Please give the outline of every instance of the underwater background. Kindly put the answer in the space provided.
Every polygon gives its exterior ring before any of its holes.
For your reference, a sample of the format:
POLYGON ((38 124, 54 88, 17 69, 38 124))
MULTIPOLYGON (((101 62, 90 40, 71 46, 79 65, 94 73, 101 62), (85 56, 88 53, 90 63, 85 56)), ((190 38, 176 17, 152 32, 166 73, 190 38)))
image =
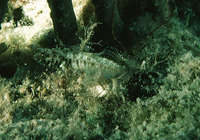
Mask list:
MULTIPOLYGON (((200 2, 196 0, 191 1, 183 0, 112 0, 104 5, 105 0, 72 0, 73 8, 76 18, 77 32, 70 37, 68 25, 61 24, 71 20, 65 14, 66 9, 61 7, 59 13, 52 14, 47 0, 1 0, 0 5, 0 20, 1 24, 0 37, 0 139, 108 139, 134 139, 200 139, 200 25, 200 2), (66 17, 59 22, 59 14, 66 17), (72 42, 64 42, 69 35, 72 42)), ((66 1, 59 0, 62 7, 66 1)), ((55 9, 60 7, 52 7, 55 9)))

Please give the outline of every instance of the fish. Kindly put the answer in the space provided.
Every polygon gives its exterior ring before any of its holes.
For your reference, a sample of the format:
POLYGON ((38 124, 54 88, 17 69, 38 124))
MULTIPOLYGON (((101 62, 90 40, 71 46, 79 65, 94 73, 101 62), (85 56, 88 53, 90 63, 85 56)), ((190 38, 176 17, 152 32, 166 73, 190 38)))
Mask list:
MULTIPOLYGON (((124 77, 127 77, 129 72, 129 68, 127 68, 127 65, 123 65, 123 63, 119 62, 118 63, 119 58, 115 59, 112 58, 112 56, 116 56, 113 51, 109 56, 109 60, 105 57, 101 57, 109 54, 112 51, 108 49, 101 53, 96 53, 77 51, 73 51, 68 48, 54 48, 50 49, 44 48, 40 48, 35 58, 41 63, 44 64, 44 61, 41 60, 41 57, 43 57, 47 63, 48 68, 49 67, 58 68, 58 67, 62 69, 63 70, 65 70, 70 67, 75 70, 78 71, 85 72, 86 74, 89 73, 88 76, 93 76, 93 79, 96 79, 98 82, 98 78, 101 77, 105 78, 106 79, 110 79, 112 82, 112 93, 117 94, 119 90, 119 80, 125 80, 124 77), (97 78, 95 74, 97 72, 99 77, 98 76, 97 78)), ((122 61, 124 60, 119 60, 122 61)))
POLYGON ((116 78, 121 76, 126 71, 126 67, 123 65, 121 65, 109 59, 102 57, 97 53, 81 52, 82 53, 74 54, 68 54, 68 61, 69 59, 72 67, 72 68, 76 70, 87 71, 92 72, 90 73, 100 72, 103 77, 108 78, 116 78))
POLYGON ((42 63, 46 63, 50 67, 59 64, 60 66, 65 63, 67 67, 71 67, 75 70, 82 71, 86 71, 91 73, 100 72, 103 77, 108 78, 115 78, 119 77, 124 74, 127 69, 127 66, 122 64, 120 61, 118 64, 118 60, 117 58, 113 59, 111 59, 112 56, 115 57, 117 56, 113 54, 109 54, 109 59, 102 56, 108 55, 108 53, 111 53, 109 49, 109 52, 105 51, 102 53, 94 53, 77 51, 77 52, 72 51, 68 48, 54 48, 50 49, 44 48, 40 48, 34 57, 37 62, 42 63), (41 60, 43 56, 43 58, 44 58, 46 62, 44 62, 44 60, 41 60))

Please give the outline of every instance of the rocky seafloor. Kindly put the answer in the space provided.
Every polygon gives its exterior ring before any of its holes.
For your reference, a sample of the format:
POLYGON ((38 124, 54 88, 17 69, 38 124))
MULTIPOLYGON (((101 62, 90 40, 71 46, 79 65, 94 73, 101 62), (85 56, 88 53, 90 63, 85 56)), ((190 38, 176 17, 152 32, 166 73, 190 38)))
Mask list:
MULTIPOLYGON (((75 70, 70 67, 64 67, 57 65, 57 61, 62 62, 66 60, 62 57, 64 53, 61 48, 56 50, 57 54, 48 55, 48 49, 51 49, 54 43, 54 39, 52 34, 53 26, 50 16, 50 10, 46 0, 13 1, 9 1, 10 9, 7 18, 1 25, 0 36, 0 135, 0 139, 91 139, 188 139, 200 139, 200 28, 200 13, 199 8, 200 4, 197 0, 191 1, 171 1, 171 11, 169 19, 152 33, 144 38, 131 45, 132 55, 123 55, 130 68, 129 75, 119 81, 117 90, 117 94, 112 91, 112 80, 82 71, 75 70), (46 48, 47 54, 42 56, 37 51, 38 48, 46 48), (18 21, 16 17, 20 14, 23 14, 18 21), (35 56, 38 60, 41 56, 41 61, 36 61, 35 56), (14 13, 12 9, 18 9, 14 13), (47 66, 42 64, 48 62, 47 66)), ((73 0, 74 9, 78 20, 82 20, 80 14, 85 3, 80 0, 73 0)), ((80 49, 79 45, 74 46, 74 48, 80 49)), ((88 26, 86 32, 92 30, 88 26)), ((87 38, 82 38, 81 41, 87 40, 87 38)))

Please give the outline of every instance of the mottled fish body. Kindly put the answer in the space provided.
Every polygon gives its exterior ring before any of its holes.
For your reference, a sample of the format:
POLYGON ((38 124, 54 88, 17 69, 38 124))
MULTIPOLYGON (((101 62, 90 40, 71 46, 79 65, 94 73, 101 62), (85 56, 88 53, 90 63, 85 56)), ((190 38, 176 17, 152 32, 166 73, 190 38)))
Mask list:
POLYGON ((63 63, 67 64, 67 66, 71 66, 72 68, 76 70, 83 71, 91 73, 95 73, 97 72, 101 73, 102 76, 108 78, 117 78, 124 74, 127 70, 126 66, 118 63, 114 61, 100 56, 102 55, 97 53, 81 52, 73 52, 66 48, 62 49, 56 48, 50 49, 46 49, 42 48, 44 49, 39 49, 39 54, 38 52, 36 56, 35 54, 35 58, 39 63, 44 64, 46 63, 41 59, 41 57, 46 59, 45 60, 48 66, 52 67, 52 65, 57 66, 55 65, 60 65, 61 68, 63 63))
POLYGON ((70 54, 68 52, 68 58, 66 59, 70 60, 72 68, 76 70, 88 71, 92 73, 97 72, 101 72, 101 75, 105 77, 112 78, 116 78, 124 74, 125 70, 126 70, 125 66, 117 64, 117 63, 113 61, 99 56, 98 54, 90 53, 82 52, 84 53, 70 54))

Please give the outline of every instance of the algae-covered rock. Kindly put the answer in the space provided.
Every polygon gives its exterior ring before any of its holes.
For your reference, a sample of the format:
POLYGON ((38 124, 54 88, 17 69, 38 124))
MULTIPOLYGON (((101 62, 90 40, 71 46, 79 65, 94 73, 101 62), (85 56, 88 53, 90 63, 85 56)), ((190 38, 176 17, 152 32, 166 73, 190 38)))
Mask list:
POLYGON ((39 46, 42 36, 46 36, 44 35, 49 32, 49 31, 52 27, 52 24, 49 13, 50 13, 50 10, 46 1, 44 0, 39 3, 33 2, 11 1, 8 4, 10 8, 9 16, 10 16, 9 20, 1 24, 2 29, 0 31, 0 41, 1 45, 0 64, 1 69, 5 68, 3 67, 14 69, 18 66, 26 65, 27 64, 34 65, 35 63, 32 57, 36 48, 39 46))
POLYGON ((105 47, 110 45, 114 46, 119 50, 123 52, 130 53, 132 50, 132 45, 135 44, 146 37, 152 33, 168 20, 170 16, 171 11, 168 0, 164 0, 158 1, 156 0, 152 1, 146 0, 142 1, 136 0, 113 0, 109 1, 95 0, 90 0, 86 6, 84 7, 90 10, 84 10, 82 14, 83 16, 83 22, 87 25, 89 20, 85 17, 91 17, 94 15, 93 21, 98 23, 97 27, 94 30, 94 34, 90 41, 97 42, 101 41, 102 46, 98 45, 94 45, 93 47, 97 52, 102 51, 105 47))

